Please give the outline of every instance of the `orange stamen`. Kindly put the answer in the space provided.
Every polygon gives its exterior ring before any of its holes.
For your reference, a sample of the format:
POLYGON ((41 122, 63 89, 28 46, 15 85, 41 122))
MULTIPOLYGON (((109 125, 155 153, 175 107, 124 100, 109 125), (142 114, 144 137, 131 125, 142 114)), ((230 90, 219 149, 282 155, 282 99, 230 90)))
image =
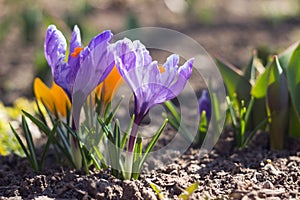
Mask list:
POLYGON ((72 57, 76 58, 84 48, 80 47, 75 47, 73 54, 72 52, 71 55, 72 57))
POLYGON ((166 70, 163 66, 159 66, 158 68, 161 74, 165 72, 166 72, 166 70))

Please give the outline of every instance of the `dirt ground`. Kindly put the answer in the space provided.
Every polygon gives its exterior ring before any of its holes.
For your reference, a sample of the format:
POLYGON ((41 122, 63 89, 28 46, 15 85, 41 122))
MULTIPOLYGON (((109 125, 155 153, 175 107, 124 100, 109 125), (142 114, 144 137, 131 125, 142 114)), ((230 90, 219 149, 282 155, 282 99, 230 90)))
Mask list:
POLYGON ((162 166, 147 173, 142 174, 139 180, 131 181, 123 181, 114 177, 109 175, 109 171, 98 171, 91 168, 90 174, 86 175, 85 172, 61 167, 55 165, 49 166, 39 174, 35 174, 28 166, 27 161, 13 155, 0 158, 0 199, 31 199, 33 198, 40 199, 157 199, 156 195, 149 185, 149 181, 158 185, 167 196, 176 200, 183 189, 196 182, 200 183, 198 188, 191 197, 191 199, 272 199, 300 199, 300 145, 299 141, 291 141, 290 148, 284 151, 271 151, 267 148, 268 144, 268 137, 267 133, 262 133, 258 134, 248 148, 241 150, 234 148, 233 143, 233 137, 229 131, 227 134, 222 136, 213 151, 207 153, 200 159, 199 150, 191 148, 173 163, 166 166, 162 166))

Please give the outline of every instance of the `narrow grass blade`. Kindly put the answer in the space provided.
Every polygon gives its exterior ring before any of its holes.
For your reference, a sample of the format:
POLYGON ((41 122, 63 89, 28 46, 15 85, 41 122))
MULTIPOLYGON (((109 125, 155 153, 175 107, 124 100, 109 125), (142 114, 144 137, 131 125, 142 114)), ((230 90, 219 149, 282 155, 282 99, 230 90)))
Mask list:
POLYGON ((227 95, 226 99, 228 106, 230 114, 232 121, 232 123, 234 127, 238 127, 238 124, 235 111, 233 107, 233 105, 229 97, 227 95))
MULTIPOLYGON (((41 118, 41 121, 45 124, 47 124, 46 119, 41 109, 38 101, 36 99, 35 102, 37 106, 38 112, 41 118)), ((43 106, 45 107, 44 103, 43 106)))
POLYGON ((132 178, 137 179, 138 179, 140 173, 139 168, 142 156, 142 139, 139 135, 136 140, 136 142, 134 152, 134 157, 132 174, 132 178))
POLYGON ((49 135, 51 132, 50 128, 46 125, 40 120, 36 118, 30 114, 23 110, 22 111, 26 117, 28 117, 36 126, 37 124, 37 127, 47 135, 49 135))
POLYGON ((110 123, 117 112, 117 111, 119 108, 124 97, 121 97, 121 98, 117 104, 114 108, 110 113, 106 119, 105 120, 105 124, 109 124, 110 123))
POLYGON ((94 149, 97 156, 100 161, 101 165, 105 170, 106 168, 107 170, 108 166, 103 155, 102 154, 96 146, 94 146, 94 149))
POLYGON ((259 125, 255 127, 255 129, 250 132, 249 135, 244 141, 242 145, 242 147, 244 147, 249 144, 249 143, 257 131, 266 125, 268 121, 268 118, 267 118, 264 120, 259 124, 257 124, 259 125))
POLYGON ((157 195, 160 200, 166 200, 166 198, 162 191, 161 190, 158 185, 155 184, 150 181, 149 182, 148 180, 149 184, 154 191, 157 195))
POLYGON ((32 160, 30 155, 25 145, 20 137, 16 131, 9 122, 10 127, 18 142, 21 146, 21 147, 23 150, 26 156, 30 163, 32 163, 32 160))
POLYGON ((122 139, 120 148, 123 149, 124 149, 128 136, 131 129, 133 125, 135 116, 133 115, 130 123, 127 129, 124 134, 124 135, 122 139))
POLYGON ((156 133, 154 135, 149 143, 146 148, 143 156, 140 162, 139 168, 139 172, 141 170, 142 166, 146 159, 148 154, 151 152, 158 140, 166 125, 168 121, 168 119, 165 119, 163 123, 156 133))
POLYGON ((180 123, 181 119, 181 118, 174 105, 171 101, 168 101, 164 102, 164 104, 168 109, 176 121, 180 123))
POLYGON ((40 160, 41 164, 41 168, 43 168, 43 164, 46 156, 46 152, 47 153, 52 142, 52 138, 53 138, 56 132, 57 127, 59 123, 60 122, 57 122, 50 133, 50 135, 49 135, 45 146, 42 154, 41 161, 40 160))
POLYGON ((24 116, 22 116, 22 126, 25 136, 25 137, 27 144, 29 152, 29 155, 30 153, 34 168, 35 171, 39 171, 40 170, 40 166, 37 160, 36 153, 36 151, 34 143, 32 137, 32 135, 28 127, 28 124, 24 116))
POLYGON ((179 198, 183 199, 184 200, 188 200, 192 193, 198 188, 199 184, 197 181, 196 183, 194 183, 185 189, 183 193, 180 195, 179 194, 179 198))

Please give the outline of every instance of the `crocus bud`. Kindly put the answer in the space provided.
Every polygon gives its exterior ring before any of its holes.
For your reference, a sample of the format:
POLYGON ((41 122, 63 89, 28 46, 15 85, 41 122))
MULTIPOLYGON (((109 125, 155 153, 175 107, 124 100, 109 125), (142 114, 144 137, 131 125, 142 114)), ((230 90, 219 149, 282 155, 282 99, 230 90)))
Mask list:
POLYGON ((209 94, 207 90, 203 90, 202 93, 201 97, 199 99, 199 114, 201 118, 203 111, 205 111, 206 115, 207 124, 210 121, 211 117, 211 102, 209 94))

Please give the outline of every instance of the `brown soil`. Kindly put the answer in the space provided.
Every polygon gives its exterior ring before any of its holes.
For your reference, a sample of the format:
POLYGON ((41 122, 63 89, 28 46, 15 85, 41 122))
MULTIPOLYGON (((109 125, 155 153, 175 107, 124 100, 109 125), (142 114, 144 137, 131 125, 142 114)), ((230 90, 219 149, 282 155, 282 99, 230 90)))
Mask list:
POLYGON ((157 199, 156 195, 149 185, 149 181, 158 185, 165 193, 168 197, 177 199, 182 190, 191 184, 197 182, 201 183, 198 188, 191 197, 191 199, 276 199, 300 199, 300 148, 299 141, 292 141, 289 149, 284 151, 272 151, 267 148, 268 144, 268 137, 267 133, 262 133, 258 134, 248 148, 242 149, 234 148, 232 135, 229 131, 226 136, 222 136, 214 150, 205 154, 201 159, 199 150, 191 148, 188 151, 172 164, 150 171, 152 172, 142 174, 139 180, 125 181, 115 178, 109 174, 109 171, 98 171, 94 169, 90 169, 90 174, 86 175, 83 171, 78 171, 53 165, 49 165, 43 172, 36 174, 30 169, 26 160, 13 155, 0 158, 0 199, 9 199, 30 198, 49 199, 53 198, 66 199, 157 199))

